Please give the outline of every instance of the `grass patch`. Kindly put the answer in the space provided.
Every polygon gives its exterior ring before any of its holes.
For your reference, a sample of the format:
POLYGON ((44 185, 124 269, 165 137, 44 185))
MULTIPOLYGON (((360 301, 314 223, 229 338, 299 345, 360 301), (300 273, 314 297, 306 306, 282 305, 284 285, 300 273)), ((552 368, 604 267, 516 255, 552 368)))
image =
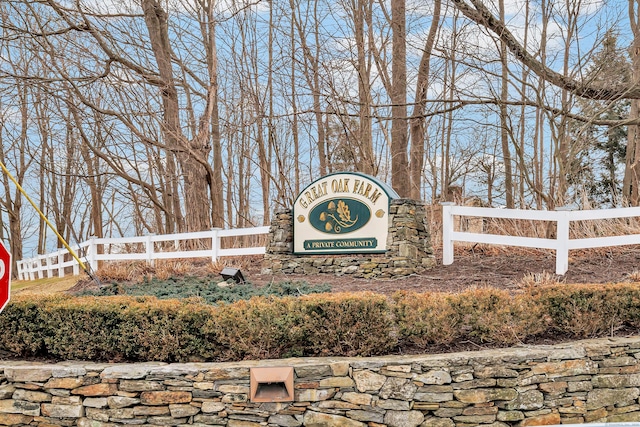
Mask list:
POLYGON ((69 276, 61 278, 55 277, 39 279, 31 281, 27 280, 13 280, 11 284, 11 291, 12 295, 27 294, 52 294, 65 291, 73 287, 78 282, 78 276, 69 276))

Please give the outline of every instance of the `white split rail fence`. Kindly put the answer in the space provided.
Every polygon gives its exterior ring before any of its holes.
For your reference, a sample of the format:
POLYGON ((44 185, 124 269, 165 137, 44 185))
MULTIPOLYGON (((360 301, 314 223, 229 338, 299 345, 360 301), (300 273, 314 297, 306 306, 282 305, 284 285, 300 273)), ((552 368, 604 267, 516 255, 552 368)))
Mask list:
MULTIPOLYGON (((217 261, 219 257, 265 254, 265 246, 221 248, 221 239, 227 237, 252 236, 267 234, 270 226, 262 226, 239 229, 214 229, 200 232, 115 238, 93 238, 78 245, 74 249, 89 265, 93 271, 97 270, 99 261, 122 261, 141 260, 153 265, 155 260, 164 259, 210 258, 213 263, 217 261), (211 248, 191 250, 180 250, 180 242, 191 241, 211 240, 211 248), (168 250, 164 246, 161 251, 156 251, 155 247, 157 242, 173 242, 173 250, 168 250), (125 247, 133 244, 143 247, 143 251, 129 252, 124 252, 125 247), (103 250, 97 250, 101 245, 103 250)), ((32 280, 48 277, 64 277, 66 268, 70 268, 75 276, 80 274, 80 267, 75 259, 66 260, 68 252, 65 248, 57 251, 17 262, 18 280, 32 280)))
POLYGON ((443 231, 443 265, 451 265, 454 260, 454 242, 465 242, 524 247, 556 250, 556 274, 563 275, 568 271, 569 250, 640 244, 640 234, 632 234, 616 236, 581 238, 570 239, 570 223, 574 221, 584 221, 640 217, 640 207, 606 209, 596 210, 580 210, 558 209, 554 211, 544 211, 456 206, 452 203, 442 203, 443 213, 442 223, 443 231), (546 221, 557 222, 556 238, 525 237, 457 231, 454 228, 454 216, 469 217, 498 218, 520 220, 546 221))
MULTIPOLYGON (((544 211, 457 206, 452 203, 443 203, 442 233, 443 239, 443 265, 451 265, 454 260, 454 242, 480 243, 556 250, 556 274, 563 275, 568 271, 568 250, 640 244, 640 234, 570 239, 570 222, 575 221, 583 221, 640 217, 640 207, 593 210, 576 210, 560 209, 553 211, 544 211), (520 220, 546 221, 557 222, 556 238, 526 237, 456 231, 454 216, 465 217, 498 218, 520 220)), ((89 264, 92 269, 96 271, 99 261, 144 260, 151 264, 158 259, 210 258, 214 263, 219 257, 261 254, 265 254, 265 246, 235 248, 221 248, 221 238, 228 237, 268 234, 269 226, 239 229, 213 229, 208 231, 176 234, 115 238, 94 238, 80 244, 75 249, 89 264), (179 250, 179 241, 211 239, 211 249, 189 250, 179 250), (155 251, 156 242, 175 242, 175 250, 155 251), (136 252, 124 252, 123 247, 131 244, 143 245, 144 250, 136 252), (103 248, 102 254, 98 249, 100 244, 103 248)), ((18 278, 22 280, 33 280, 46 277, 64 277, 66 268, 71 268, 74 275, 79 275, 79 264, 73 259, 65 261, 66 249, 57 251, 17 262, 18 278)))

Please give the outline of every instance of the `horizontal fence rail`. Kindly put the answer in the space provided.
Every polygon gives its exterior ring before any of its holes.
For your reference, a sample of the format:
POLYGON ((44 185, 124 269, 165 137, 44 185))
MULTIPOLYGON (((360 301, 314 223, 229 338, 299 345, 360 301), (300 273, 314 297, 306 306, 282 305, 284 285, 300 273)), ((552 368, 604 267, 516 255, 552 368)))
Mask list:
POLYGON ((569 250, 640 244, 640 234, 630 234, 614 236, 579 238, 570 238, 570 222, 628 218, 635 218, 640 217, 640 207, 622 208, 595 210, 576 210, 560 209, 553 211, 544 211, 457 206, 452 203, 443 203, 442 233, 443 247, 443 265, 452 265, 454 258, 454 242, 482 243, 496 245, 514 246, 556 250, 556 274, 563 275, 568 271, 569 250), (473 217, 556 222, 555 237, 551 238, 539 237, 524 237, 466 231, 456 231, 454 217, 473 217))
MULTIPOLYGON (((155 260, 166 259, 181 259, 208 258, 214 263, 221 257, 265 254, 265 245, 255 246, 254 242, 248 242, 254 245, 240 246, 234 241, 232 247, 223 247, 222 239, 232 239, 249 241, 258 239, 251 237, 266 235, 269 231, 269 225, 238 229, 214 229, 200 232, 115 238, 93 238, 74 247, 74 251, 96 272, 100 261, 122 261, 141 260, 153 265, 155 260)), ((65 248, 57 251, 17 262, 18 280, 32 280, 48 277, 62 277, 70 271, 74 275, 80 274, 79 264, 65 248)))

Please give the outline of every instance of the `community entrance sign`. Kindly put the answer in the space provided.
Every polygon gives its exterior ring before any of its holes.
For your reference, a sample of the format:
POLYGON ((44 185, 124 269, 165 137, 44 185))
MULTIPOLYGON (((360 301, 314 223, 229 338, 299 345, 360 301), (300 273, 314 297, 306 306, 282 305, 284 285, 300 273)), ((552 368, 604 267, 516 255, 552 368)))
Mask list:
POLYGON ((294 227, 293 233, 294 241, 294 254, 378 253, 386 252, 388 228, 389 204, 391 199, 400 198, 393 189, 376 178, 364 174, 349 172, 329 174, 313 182, 298 195, 293 207, 294 227))
POLYGON ((2 311, 8 302, 10 297, 11 267, 11 255, 0 241, 0 311, 2 311))

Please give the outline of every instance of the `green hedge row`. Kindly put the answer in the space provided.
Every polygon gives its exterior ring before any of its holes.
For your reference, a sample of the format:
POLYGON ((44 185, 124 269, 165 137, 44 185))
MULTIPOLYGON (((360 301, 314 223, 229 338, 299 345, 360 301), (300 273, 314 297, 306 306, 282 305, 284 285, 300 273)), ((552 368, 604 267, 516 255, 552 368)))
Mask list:
POLYGON ((296 297, 260 297, 214 307, 195 299, 179 300, 160 300, 154 297, 15 297, 0 315, 0 349, 25 357, 40 357, 58 359, 85 359, 97 361, 225 361, 302 356, 367 356, 441 348, 463 342, 506 346, 542 337, 583 338, 609 335, 622 328, 638 328, 640 324, 640 286, 636 284, 594 285, 561 285, 531 288, 516 294, 494 289, 477 289, 455 294, 400 292, 389 298, 376 293, 318 294, 296 297))

